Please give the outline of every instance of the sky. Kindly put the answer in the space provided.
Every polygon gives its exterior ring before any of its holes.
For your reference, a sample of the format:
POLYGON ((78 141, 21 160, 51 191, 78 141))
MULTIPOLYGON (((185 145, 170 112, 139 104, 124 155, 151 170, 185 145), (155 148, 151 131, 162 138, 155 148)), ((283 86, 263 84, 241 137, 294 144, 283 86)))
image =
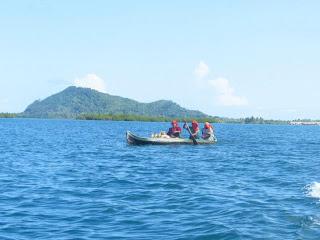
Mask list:
POLYGON ((173 100, 183 107, 200 110, 213 116, 238 117, 254 116, 269 119, 288 119, 307 118, 320 119, 320 26, 320 1, 274 1, 208 1, 138 1, 99 1, 95 0, 87 1, 3 0, 0 7, 0 112, 21 112, 31 103, 38 99, 43 99, 72 85, 92 88, 107 93, 135 99, 142 102, 149 102, 161 99, 173 100))

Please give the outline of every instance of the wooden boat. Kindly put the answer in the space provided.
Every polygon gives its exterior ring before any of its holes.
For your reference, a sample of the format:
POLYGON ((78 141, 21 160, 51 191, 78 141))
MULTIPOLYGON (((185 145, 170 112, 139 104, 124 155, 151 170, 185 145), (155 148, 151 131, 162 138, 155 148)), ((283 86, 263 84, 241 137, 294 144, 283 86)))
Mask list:
MULTIPOLYGON (((148 144, 155 145, 159 145, 178 144, 193 144, 193 142, 191 139, 183 138, 156 138, 140 137, 133 134, 132 132, 128 131, 126 133, 127 142, 130 144, 135 145, 144 145, 148 144)), ((215 138, 212 140, 197 139, 197 143, 200 144, 213 144, 217 142, 217 139, 215 138)))

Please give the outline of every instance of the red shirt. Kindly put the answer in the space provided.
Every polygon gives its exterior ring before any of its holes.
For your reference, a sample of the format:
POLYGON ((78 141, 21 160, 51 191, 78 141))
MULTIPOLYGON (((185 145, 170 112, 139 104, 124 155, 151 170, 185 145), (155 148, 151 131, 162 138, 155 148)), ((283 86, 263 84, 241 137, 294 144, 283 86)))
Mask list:
POLYGON ((181 132, 181 128, 178 126, 173 127, 169 128, 169 130, 167 134, 167 135, 172 136, 179 137, 181 132))

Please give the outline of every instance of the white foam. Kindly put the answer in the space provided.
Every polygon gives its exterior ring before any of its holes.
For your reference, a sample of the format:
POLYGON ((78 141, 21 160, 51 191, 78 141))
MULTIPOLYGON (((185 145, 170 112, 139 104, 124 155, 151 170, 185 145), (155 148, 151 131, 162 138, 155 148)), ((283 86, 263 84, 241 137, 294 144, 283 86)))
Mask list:
POLYGON ((320 219, 318 218, 313 218, 315 217, 311 218, 311 219, 313 223, 314 224, 320 226, 320 219))
POLYGON ((307 186, 308 196, 315 198, 319 198, 320 200, 320 183, 318 182, 313 182, 313 183, 307 186))

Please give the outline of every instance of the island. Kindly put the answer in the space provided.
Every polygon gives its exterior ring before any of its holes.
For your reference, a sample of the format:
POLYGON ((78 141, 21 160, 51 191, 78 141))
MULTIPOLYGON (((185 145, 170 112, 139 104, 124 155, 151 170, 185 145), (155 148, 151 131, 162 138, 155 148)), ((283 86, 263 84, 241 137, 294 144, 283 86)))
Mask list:
POLYGON ((131 99, 100 92, 89 88, 70 86, 62 91, 52 95, 42 100, 37 100, 32 103, 21 113, 0 113, 0 118, 45 118, 68 119, 91 120, 133 121, 167 122, 175 119, 179 121, 190 121, 194 119, 200 122, 225 123, 256 124, 280 124, 303 125, 320 125, 320 121, 308 120, 296 120, 292 121, 278 120, 266 120, 260 117, 233 118, 229 118, 209 115, 197 110, 189 110, 170 100, 160 100, 149 103, 144 103, 131 99))

